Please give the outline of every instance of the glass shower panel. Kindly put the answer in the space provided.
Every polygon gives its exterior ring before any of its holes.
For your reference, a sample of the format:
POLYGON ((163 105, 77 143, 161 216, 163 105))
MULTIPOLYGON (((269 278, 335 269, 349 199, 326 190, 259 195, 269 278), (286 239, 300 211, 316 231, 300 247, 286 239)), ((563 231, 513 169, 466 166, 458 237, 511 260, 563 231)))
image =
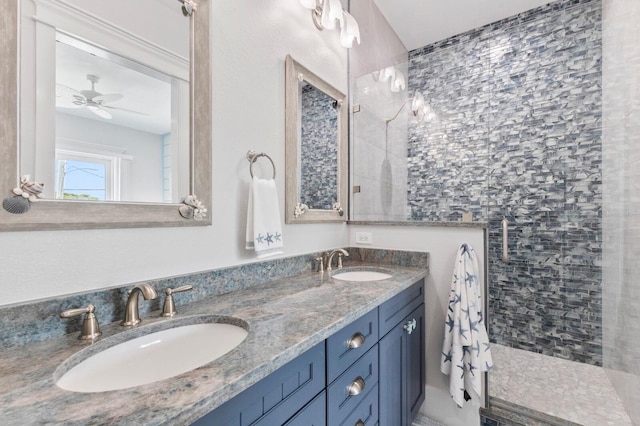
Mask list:
POLYGON ((353 135, 352 156, 352 185, 360 189, 352 194, 351 220, 374 220, 407 221, 407 128, 410 112, 410 95, 407 90, 407 62, 402 62, 355 78, 352 87, 352 101, 358 111, 353 113, 352 120, 353 135))
POLYGON ((603 364, 618 394, 623 401, 634 424, 640 424, 640 396, 637 391, 640 387, 640 339, 640 288, 637 277, 637 262, 640 257, 640 155, 640 83, 637 78, 640 73, 640 26, 640 4, 634 0, 604 0, 602 5, 603 13, 603 194, 603 364))

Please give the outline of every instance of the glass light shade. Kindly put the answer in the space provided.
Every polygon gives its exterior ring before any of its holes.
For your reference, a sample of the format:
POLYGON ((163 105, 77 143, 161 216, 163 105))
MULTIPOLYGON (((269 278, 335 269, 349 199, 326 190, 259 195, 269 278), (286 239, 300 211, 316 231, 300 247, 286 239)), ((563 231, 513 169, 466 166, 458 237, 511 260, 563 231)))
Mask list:
MULTIPOLYGON (((328 0, 330 7, 329 14, 334 23, 337 21, 342 29, 344 25, 344 14, 342 5, 340 0, 328 0)), ((328 2, 325 0, 325 4, 328 2)))
POLYGON ((418 115, 420 112, 425 102, 424 97, 420 92, 416 91, 411 105, 411 109, 414 114, 414 115, 418 115))
POLYGON ((321 20, 321 26, 325 29, 331 30, 336 28, 336 20, 331 11, 333 4, 333 0, 324 0, 322 10, 321 17, 320 22, 321 20))
POLYGON ((396 72, 395 67, 391 66, 384 68, 380 73, 380 81, 384 82, 388 80, 394 81, 392 80, 395 79, 396 72))
POLYGON ((316 8, 316 0, 300 0, 300 2, 302 5, 304 7, 312 10, 316 8))
POLYGON ((359 27, 355 18, 346 11, 342 11, 343 17, 343 21, 341 24, 341 35, 340 37, 342 46, 346 48, 351 48, 353 44, 353 40, 356 39, 357 43, 360 44, 360 34, 359 27))

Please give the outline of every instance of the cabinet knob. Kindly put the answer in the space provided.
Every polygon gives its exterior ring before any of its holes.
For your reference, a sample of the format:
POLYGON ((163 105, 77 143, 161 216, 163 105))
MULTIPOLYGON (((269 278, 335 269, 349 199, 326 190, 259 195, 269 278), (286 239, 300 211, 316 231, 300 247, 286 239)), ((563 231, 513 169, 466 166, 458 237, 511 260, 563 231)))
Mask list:
POLYGON ((356 422, 354 426, 365 426, 364 420, 363 422, 361 419, 357 419, 359 420, 356 422))
POLYGON ((412 334, 417 325, 416 319, 411 319, 413 320, 407 320, 406 324, 403 325, 403 329, 407 331, 408 334, 412 334))
POLYGON ((366 340, 365 336, 361 333, 360 332, 356 332, 356 333, 352 335, 348 342, 348 348, 350 349, 354 349, 364 345, 364 344, 366 340))
POLYGON ((354 396, 360 394, 365 388, 366 383, 365 383, 364 379, 360 376, 359 376, 351 383, 353 384, 349 385, 348 390, 349 395, 354 396))

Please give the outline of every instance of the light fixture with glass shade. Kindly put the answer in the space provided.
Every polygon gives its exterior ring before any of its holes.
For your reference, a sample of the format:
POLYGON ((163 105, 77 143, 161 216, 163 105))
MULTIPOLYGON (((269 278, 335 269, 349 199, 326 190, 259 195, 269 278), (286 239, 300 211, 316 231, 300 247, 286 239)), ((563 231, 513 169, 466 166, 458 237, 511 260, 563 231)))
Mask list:
POLYGON ((358 24, 353 16, 343 9, 342 4, 340 0, 300 0, 301 5, 306 8, 311 10, 313 22, 319 30, 340 28, 341 31, 340 38, 341 45, 346 48, 352 48, 354 39, 360 44, 360 33, 358 24))

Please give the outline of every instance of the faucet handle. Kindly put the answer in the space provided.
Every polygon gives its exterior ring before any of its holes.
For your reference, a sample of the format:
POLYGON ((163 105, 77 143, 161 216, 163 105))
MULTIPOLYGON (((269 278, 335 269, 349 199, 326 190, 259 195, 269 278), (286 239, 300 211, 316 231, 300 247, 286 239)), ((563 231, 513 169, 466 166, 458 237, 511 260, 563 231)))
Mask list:
POLYGON ((337 267, 339 268, 343 268, 343 256, 345 256, 341 253, 338 253, 338 262, 337 267))
POLYGON ((170 317, 174 316, 177 312, 175 306, 173 298, 173 293, 184 292, 192 289, 194 287, 191 285, 185 285, 175 288, 168 288, 164 291, 166 295, 165 300, 163 307, 163 311, 161 316, 166 317, 170 317))
POLYGON ((318 264, 318 272, 323 272, 324 270, 324 259, 322 255, 320 256, 319 256, 315 259, 318 264))
POLYGON ((69 309, 64 311, 59 314, 61 318, 70 318, 85 314, 81 333, 78 338, 82 340, 93 340, 101 335, 97 318, 94 313, 95 311, 95 306, 91 304, 84 308, 69 309))

